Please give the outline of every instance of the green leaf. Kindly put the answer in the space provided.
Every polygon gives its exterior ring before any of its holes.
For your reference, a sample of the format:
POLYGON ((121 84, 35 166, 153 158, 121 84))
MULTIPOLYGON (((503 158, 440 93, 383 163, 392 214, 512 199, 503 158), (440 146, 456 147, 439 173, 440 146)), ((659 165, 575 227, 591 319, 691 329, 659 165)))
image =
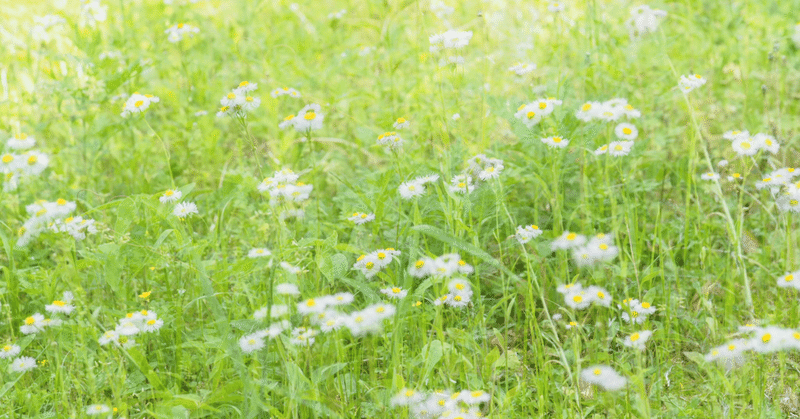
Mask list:
POLYGON ((127 198, 121 202, 117 209, 117 218, 115 226, 115 233, 119 236, 126 232, 134 220, 136 208, 135 201, 131 198, 127 198))

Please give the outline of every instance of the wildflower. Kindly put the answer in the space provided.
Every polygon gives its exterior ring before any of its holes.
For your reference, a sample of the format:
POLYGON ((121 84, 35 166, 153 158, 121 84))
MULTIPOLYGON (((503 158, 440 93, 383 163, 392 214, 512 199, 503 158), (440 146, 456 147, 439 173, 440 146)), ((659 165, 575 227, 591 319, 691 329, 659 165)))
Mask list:
POLYGON ((371 213, 367 214, 367 213, 354 212, 352 216, 347 219, 358 225, 364 224, 375 219, 375 214, 371 213))
POLYGON ((615 128, 615 133, 617 137, 626 140, 635 140, 638 136, 638 129, 634 125, 627 123, 619 123, 615 128))
POLYGON ((451 180, 451 184, 449 188, 451 192, 457 193, 461 193, 470 194, 475 190, 475 186, 473 184, 473 178, 468 175, 457 175, 451 180))
POLYGON ((425 191, 425 185, 421 184, 414 181, 410 181, 401 184, 398 189, 400 194, 403 199, 408 200, 422 195, 425 191))
MULTIPOLYGON (((45 306, 45 310, 50 313, 58 313, 69 314, 73 311, 75 307, 70 304, 71 298, 66 298, 62 300, 56 300, 52 302, 52 304, 45 306)), ((71 296, 71 292, 69 295, 71 296)))
POLYGON ((401 299, 407 296, 408 291, 403 289, 399 287, 388 287, 390 288, 381 289, 380 292, 392 299, 401 299))
POLYGON ((602 155, 607 153, 608 151, 609 145, 607 144, 605 145, 603 145, 594 151, 594 154, 597 155, 602 155))
POLYGON ((120 334, 115 331, 107 331, 98 339, 98 343, 102 346, 104 346, 112 342, 117 343, 119 340, 120 334))
POLYGON ((265 248, 252 248, 248 253, 248 258, 257 258, 269 256, 271 255, 271 251, 265 248))
POLYGON ((579 283, 572 283, 568 284, 563 284, 558 286, 557 288, 557 292, 564 294, 581 291, 583 288, 581 284, 579 283))
POLYGON ((732 142, 732 148, 738 155, 743 156, 752 156, 758 153, 760 149, 759 143, 758 143, 751 137, 736 137, 732 142))
POLYGON ((632 141, 615 141, 608 144, 608 154, 615 157, 628 155, 632 149, 634 142, 632 141))
POLYGON ((290 264, 287 262, 283 261, 279 263, 281 267, 282 268, 288 272, 296 275, 304 271, 300 268, 290 264))
POLYGON ((471 292, 467 294, 448 294, 447 297, 448 297, 444 303, 449 306, 454 307, 464 307, 470 303, 472 294, 471 292))
POLYGON ((31 357, 20 357, 16 359, 11 363, 11 370, 15 372, 24 372, 28 371, 37 367, 37 364, 35 359, 31 357))
POLYGON ((524 244, 537 237, 542 234, 542 229, 541 231, 537 225, 532 224, 527 226, 518 226, 516 230, 515 238, 520 244, 524 244))
POLYGON ((551 137, 541 138, 542 142, 547 145, 551 148, 565 148, 569 144, 569 140, 563 138, 559 136, 555 136, 551 137))
POLYGON ((409 121, 402 117, 399 117, 393 124, 394 129, 400 130, 401 129, 408 127, 409 123, 409 121))
POLYGON ((576 328, 578 327, 578 323, 574 321, 570 321, 569 323, 565 325, 565 327, 567 330, 571 330, 572 328, 576 328))
POLYGON ((631 18, 626 21, 626 25, 629 29, 629 35, 631 39, 642 36, 648 33, 655 32, 659 24, 661 19, 667 15, 665 11, 657 9, 652 9, 646 5, 636 6, 630 10, 631 18))
POLYGON ((472 31, 459 31, 452 30, 429 37, 430 45, 430 52, 438 52, 441 48, 452 49, 462 48, 468 45, 473 35, 472 31))
POLYGON ((456 121, 460 119, 461 117, 459 113, 455 113, 451 116, 451 120, 456 121))
POLYGON ((125 102, 121 116, 125 117, 131 114, 138 113, 142 113, 148 109, 151 103, 156 103, 161 100, 156 96, 150 95, 143 95, 138 93, 134 93, 125 102))
POLYGON ((239 345, 241 349, 244 353, 251 353, 258 350, 262 349, 266 346, 263 338, 252 334, 250 335, 246 335, 239 339, 239 345))
POLYGON ((408 406, 413 404, 417 404, 423 401, 424 395, 412 389, 404 388, 392 398, 390 402, 391 406, 408 406))
POLYGON ((732 141, 736 139, 741 137, 745 137, 745 138, 749 137, 749 131, 743 130, 729 130, 723 134, 723 138, 732 141))
POLYGON ((627 337, 623 343, 626 347, 631 347, 638 350, 644 350, 646 343, 652 334, 652 331, 646 331, 637 332, 632 334, 627 337))
POLYGON ((17 355, 21 352, 21 348, 17 345, 13 344, 5 344, 0 350, 0 359, 7 359, 13 357, 17 355))
POLYGON ((179 23, 168 28, 164 33, 168 35, 168 41, 174 43, 181 41, 185 36, 192 37, 197 33, 199 33, 199 28, 188 24, 179 23))
POLYGON ((192 202, 183 202, 177 204, 174 208, 173 215, 182 219, 190 216, 194 214, 198 214, 198 210, 196 204, 192 202))
POLYGON ((701 177, 702 180, 717 180, 721 177, 720 176, 718 173, 712 172, 708 172, 701 175, 701 177))
POLYGON ((561 2, 552 1, 548 3, 548 11, 553 13, 557 13, 561 12, 565 10, 565 4, 561 2))
POLYGON ((773 136, 767 134, 759 133, 753 139, 759 144, 761 148, 768 151, 772 154, 777 154, 778 150, 779 152, 780 145, 773 136))
POLYGON ((6 144, 10 149, 19 150, 24 150, 29 149, 35 146, 36 140, 24 133, 20 133, 13 136, 8 139, 6 144))
POLYGON ((167 189, 159 199, 160 203, 168 203, 175 202, 181 199, 183 193, 179 190, 167 189))
POLYGON ((792 287, 796 289, 800 290, 800 270, 788 273, 778 278, 777 283, 778 287, 792 287))
POLYGON ((564 233, 551 243, 551 250, 568 249, 578 247, 586 243, 586 237, 578 234, 566 231, 564 233))
POLYGON ((567 306, 573 309, 580 310, 587 308, 594 301, 594 296, 582 290, 577 290, 575 291, 566 293, 564 296, 564 301, 567 306))
POLYGON ((742 339, 735 339, 720 346, 711 349, 709 353, 704 357, 707 362, 718 361, 724 363, 727 369, 730 369, 736 366, 741 365, 744 361, 743 353, 747 351, 751 350, 751 344, 748 340, 742 339))
POLYGON ((86 407, 86 414, 89 415, 95 415, 102 414, 110 412, 110 408, 106 405, 102 404, 94 404, 86 407))
POLYGON ((701 76, 697 74, 692 74, 694 75, 681 76, 679 83, 679 87, 684 93, 688 93, 706 83, 706 79, 701 76))
POLYGON ((299 289, 296 284, 286 283, 280 283, 282 284, 277 284, 275 290, 277 294, 281 295, 296 296, 300 295, 299 289))
POLYGON ((378 136, 377 143, 384 146, 389 149, 395 149, 399 148, 404 144, 404 140, 395 132, 387 132, 378 136))
POLYGON ((154 332, 158 330, 164 325, 164 321, 161 319, 150 318, 152 319, 144 320, 142 330, 145 332, 154 332))
POLYGON ((408 272, 411 276, 419 278, 425 277, 434 274, 434 261, 429 258, 421 258, 413 263, 408 269, 408 272))
POLYGON ((514 73, 519 76, 522 76, 531 72, 537 68, 536 64, 519 63, 511 67, 509 67, 509 71, 515 72, 514 73))
POLYGON ((459 394, 458 399, 464 403, 468 405, 472 405, 482 403, 486 403, 491 400, 491 396, 487 393, 483 391, 479 390, 475 391, 466 390, 462 390, 459 394))
POLYGON ((290 96, 295 98, 299 98, 301 97, 300 93, 296 89, 287 87, 277 88, 272 91, 271 94, 272 97, 275 98, 282 96, 290 96))
POLYGON ((315 131, 321 129, 324 118, 325 115, 320 113, 321 109, 320 105, 316 104, 309 104, 300 110, 297 115, 293 120, 294 121, 293 125, 296 131, 305 134, 310 134, 311 131, 315 131))
POLYGON ((605 289, 601 287, 595 286, 591 286, 586 289, 586 294, 591 296, 593 305, 594 304, 600 305, 604 307, 609 307, 612 301, 612 297, 609 292, 605 289))
POLYGON ((611 367, 604 365, 595 365, 584 369, 581 371, 580 376, 582 380, 590 384, 596 385, 608 391, 616 391, 624 388, 627 382, 626 378, 620 375, 611 367))
POLYGON ((47 325, 44 316, 39 313, 36 313, 28 317, 24 320, 24 324, 20 328, 21 333, 26 334, 32 334, 37 333, 44 330, 47 325))
POLYGON ((586 102, 581 106, 579 110, 576 114, 576 118, 587 123, 598 116, 598 111, 602 110, 603 106, 601 103, 595 102, 586 102))
POLYGON ((724 160, 720 160, 717 164, 717 167, 722 168, 727 167, 729 163, 728 160, 722 159, 724 160))

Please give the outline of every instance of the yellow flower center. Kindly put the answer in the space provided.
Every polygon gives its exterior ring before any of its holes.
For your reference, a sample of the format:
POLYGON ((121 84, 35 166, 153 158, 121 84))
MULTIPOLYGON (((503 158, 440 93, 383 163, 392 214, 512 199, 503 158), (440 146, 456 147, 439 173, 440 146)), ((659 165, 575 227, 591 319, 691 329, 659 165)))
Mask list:
POLYGON ((255 99, 251 96, 247 96, 246 99, 247 102, 253 102, 254 100, 255 99))
POLYGON ((768 343, 771 339, 771 334, 767 333, 761 337, 762 342, 764 343, 768 343))
POLYGON ((750 144, 746 142, 742 142, 740 146, 741 148, 746 150, 750 148, 751 146, 750 144))
POLYGON ((602 250, 606 250, 608 249, 608 245, 604 243, 603 243, 599 245, 599 248, 602 250))
POLYGON ((461 183, 458 183, 457 187, 460 188, 465 188, 466 186, 467 185, 463 182, 459 182, 461 183))
POLYGON ((417 188, 413 185, 410 185, 408 188, 409 191, 415 191, 416 189, 417 188))
POLYGON ((239 87, 244 87, 248 85, 249 83, 248 81, 244 81, 239 84, 239 87))
POLYGON ((566 237, 566 239, 571 241, 576 239, 577 235, 574 233, 569 233, 566 237))
POLYGON ((13 155, 7 154, 2 156, 2 162, 7 164, 12 162, 14 159, 13 155))
POLYGON ((26 325, 31 325, 35 323, 37 321, 33 318, 35 317, 30 316, 32 317, 27 317, 24 322, 25 322, 26 325))
POLYGON ((787 282, 791 282, 794 278, 792 274, 788 274, 787 276, 786 274, 785 281, 787 282))
POLYGON ((553 142, 558 143, 560 143, 562 140, 562 138, 560 137, 553 137, 553 142))
POLYGON ((56 201, 57 205, 62 206, 67 204, 67 201, 65 199, 61 198, 60 198, 56 201))
POLYGON ((316 301, 315 303, 314 299, 308 299, 306 302, 306 306, 308 307, 312 307, 316 305, 316 301))
POLYGON ((623 149, 624 148, 620 145, 618 144, 614 147, 615 151, 622 151, 623 149))
POLYGON ((368 215, 366 213, 362 213, 360 216, 360 218, 364 219, 367 218, 368 215))
POLYGON ((415 392, 412 390, 408 390, 405 392, 405 396, 408 397, 412 396, 415 392))
POLYGON ((462 301, 462 297, 460 295, 456 295, 455 297, 454 295, 454 300, 459 302, 462 301))
POLYGON ((598 368, 597 368, 593 370, 593 374, 597 376, 601 375, 601 370, 598 368))
POLYGON ((642 308, 643 308, 647 309, 651 307, 651 304, 647 302, 645 302, 641 304, 642 308))
POLYGON ((141 100, 134 102, 134 106, 138 108, 139 107, 141 107, 144 103, 145 102, 141 100))
POLYGON ((52 304, 59 307, 63 307, 67 304, 65 302, 58 300, 55 301, 54 300, 52 304))
POLYGON ((597 297, 601 299, 604 299, 605 298, 605 294, 601 291, 598 291, 597 293, 597 297))
POLYGON ((236 97, 236 95, 232 92, 227 95, 228 100, 229 99, 235 99, 236 97))
POLYGON ((363 254, 361 255, 357 258, 357 261, 360 261, 364 259, 366 255, 363 254))
POLYGON ((3 347, 3 351, 5 352, 9 352, 10 351, 12 347, 10 345, 6 345, 3 347))
POLYGON ((386 258, 386 254, 383 252, 379 252, 377 255, 378 258, 382 260, 386 258))
POLYGON ((465 288, 464 284, 460 283, 457 283, 455 286, 455 288, 459 290, 463 290, 465 288))
POLYGON ((640 337, 639 333, 635 333, 631 335, 630 338, 631 341, 634 342, 640 339, 640 337))
POLYGON ((379 306, 376 310, 377 313, 382 313, 386 311, 385 307, 381 306, 379 306))
POLYGON ((577 303, 578 303, 582 302, 583 298, 581 297, 583 296, 577 295, 573 297, 573 301, 577 303))
POLYGON ((632 134, 632 129, 626 127, 622 129, 623 134, 628 135, 632 134))
POLYGON ((398 118, 396 122, 399 124, 405 123, 406 121, 405 119, 401 117, 402 118, 398 118))
POLYGON ((151 320, 146 321, 147 325, 153 326, 152 325, 156 324, 156 320, 155 319, 151 319, 151 320))
POLYGON ((569 322, 569 325, 575 327, 573 326, 577 326, 577 323, 573 321, 569 322))
POLYGON ((741 176, 741 174, 739 173, 733 173, 732 176, 734 178, 740 178, 741 176))
POLYGON ((419 269, 423 267, 425 263, 423 260, 420 260, 415 263, 415 268, 419 269))
POLYGON ((229 107, 230 106, 224 106, 219 109, 221 110, 219 111, 224 112, 228 111, 229 107))
POLYGON ((547 108, 547 103, 545 102, 540 102, 538 106, 539 106, 539 109, 543 109, 542 110, 547 108))
POLYGON ((250 339, 249 341, 248 339, 248 344, 253 345, 256 343, 255 339, 250 339))
POLYGON ((177 28, 180 29, 181 29, 185 26, 184 25, 183 23, 179 23, 178 25, 177 23, 177 28))
POLYGON ((312 120, 316 118, 316 116, 315 112, 308 112, 304 115, 304 119, 307 120, 312 120))
POLYGON ((401 289, 396 287, 394 287, 391 289, 392 293, 393 293, 397 294, 401 292, 401 289))
POLYGON ((38 160, 38 158, 36 155, 32 155, 27 159, 27 163, 30 165, 36 164, 38 160))
POLYGON ((526 115, 528 119, 533 119, 536 115, 536 113, 532 111, 529 111, 526 115))
POLYGON ((732 344, 730 345, 728 345, 727 349, 730 351, 734 351, 736 348, 736 346, 732 344))
POLYGON ((46 213, 48 211, 45 209, 39 209, 41 210, 37 211, 36 216, 40 216, 46 213))
POLYGON ((375 266, 373 262, 367 262, 366 265, 365 265, 367 269, 371 269, 375 266))
POLYGON ((589 103, 587 103, 583 105, 581 109, 583 110, 581 111, 587 111, 591 109, 592 107, 593 106, 589 103))

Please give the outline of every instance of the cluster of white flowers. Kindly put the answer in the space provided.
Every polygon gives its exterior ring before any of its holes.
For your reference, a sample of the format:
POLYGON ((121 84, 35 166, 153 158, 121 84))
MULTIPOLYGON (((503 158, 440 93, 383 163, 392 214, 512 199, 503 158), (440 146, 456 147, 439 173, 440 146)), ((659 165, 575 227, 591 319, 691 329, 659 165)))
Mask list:
POLYGON ((381 293, 392 299, 402 299, 406 297, 408 293, 408 291, 401 288, 397 286, 392 286, 380 290, 381 293))
POLYGON ((515 72, 514 73, 519 76, 522 76, 531 72, 537 68, 536 64, 519 63, 511 67, 509 67, 509 71, 515 72))
POLYGON ((367 278, 371 278, 387 266, 397 257, 401 254, 401 252, 391 248, 380 249, 367 254, 363 254, 359 256, 353 266, 353 269, 361 271, 367 278))
POLYGON ((486 181, 497 178, 504 169, 503 160, 493 158, 489 158, 484 154, 479 154, 467 160, 467 167, 466 171, 470 176, 466 178, 453 179, 454 186, 450 186, 453 192, 465 192, 469 193, 472 191, 470 187, 464 188, 459 187, 458 184, 463 181, 471 182, 472 177, 474 177, 482 181, 486 181))
POLYGON ((542 230, 536 225, 531 224, 527 226, 518 226, 514 237, 519 243, 524 244, 537 237, 542 234, 542 230))
POLYGON ((107 413, 109 413, 111 410, 107 405, 103 404, 93 404, 86 407, 85 411, 87 415, 99 415, 107 413))
POLYGON ((399 130, 403 129, 409 126, 410 122, 406 119, 403 117, 401 117, 396 119, 396 120, 393 124, 393 128, 399 130))
POLYGON ((585 382, 599 387, 607 391, 617 391, 623 389, 627 383, 627 379, 615 371, 612 367, 605 365, 593 365, 582 370, 580 374, 581 379, 585 382))
POLYGON ((321 130, 325 115, 321 113, 321 106, 317 104, 310 104, 303 107, 296 115, 288 115, 279 125, 279 129, 286 129, 292 126, 298 132, 309 136, 311 131, 321 130))
POLYGON ((402 198, 407 200, 421 196, 426 192, 426 184, 438 181, 440 175, 434 174, 418 177, 403 183, 397 188, 402 198))
POLYGON ((747 334, 754 334, 749 339, 743 338, 734 339, 722 345, 712 349, 704 358, 708 361, 718 361, 723 363, 729 368, 739 365, 743 362, 743 356, 746 352, 767 353, 772 353, 787 350, 800 350, 800 331, 772 326, 764 327, 760 327, 748 325, 740 328, 740 332, 747 334))
POLYGON ((348 220, 358 225, 364 224, 371 221, 375 219, 375 213, 369 213, 353 212, 352 216, 348 217, 348 220))
POLYGON ((626 98, 615 98, 604 102, 585 102, 576 113, 576 118, 585 122, 589 122, 594 120, 607 121, 616 121, 624 116, 631 120, 641 116, 640 112, 627 102, 626 98))
POLYGON ((299 98, 301 97, 300 93, 296 89, 287 87, 277 88, 272 91, 270 95, 274 98, 277 98, 281 96, 290 96, 295 98, 299 98))
POLYGON ((685 75, 680 77, 679 83, 679 87, 684 93, 688 93, 697 88, 705 84, 707 80, 698 74, 694 74, 692 75, 685 75))
POLYGON ((287 168, 274 172, 273 176, 263 180, 257 187, 260 192, 267 192, 270 196, 270 205, 274 206, 284 202, 303 202, 309 199, 310 194, 313 189, 313 185, 308 185, 302 182, 297 182, 300 175, 287 168))
POLYGON ((436 258, 422 257, 409 266, 408 271, 411 276, 418 278, 422 278, 430 276, 435 276, 449 278, 455 275, 470 275, 475 269, 463 260, 458 253, 449 253, 436 258))
POLYGON ((67 233, 77 240, 81 240, 85 239, 87 234, 96 234, 98 231, 95 225, 95 220, 91 219, 85 219, 79 216, 74 217, 68 217, 62 220, 61 219, 57 219, 50 224, 49 227, 52 231, 59 233, 67 233))
POLYGON ((36 313, 26 318, 20 328, 21 333, 27 335, 42 332, 46 328, 59 326, 62 324, 62 320, 55 318, 51 319, 45 318, 41 313, 36 313))
POLYGON ((148 109, 151 104, 160 102, 160 98, 156 96, 149 94, 142 95, 137 92, 135 92, 126 100, 123 106, 123 109, 120 116, 125 117, 131 114, 142 113, 148 109))
POLYGON ((390 150, 399 148, 403 146, 404 142, 403 138, 399 136, 396 132, 386 132, 377 136, 377 144, 381 145, 390 150))
POLYGON ((491 395, 481 390, 464 390, 452 392, 441 390, 430 393, 423 392, 403 387, 390 401, 392 407, 407 407, 414 418, 451 418, 476 419, 485 417, 479 405, 491 402, 491 395))
POLYGON ((632 17, 626 21, 626 25, 628 28, 631 39, 642 36, 648 33, 655 32, 660 24, 661 19, 667 16, 667 12, 657 9, 652 9, 646 5, 641 5, 631 9, 630 13, 632 17))
POLYGON ((617 307, 624 310, 621 315, 621 318, 627 323, 641 324, 645 322, 648 316, 655 313, 656 309, 648 302, 641 302, 637 299, 626 299, 622 301, 622 306, 617 307))
POLYGON ((605 307, 610 307, 613 298, 606 289, 598 286, 590 286, 585 288, 579 283, 573 283, 560 285, 556 290, 563 295, 565 304, 572 309, 581 310, 587 308, 593 304, 605 307))
POLYGON ((144 333, 152 333, 157 331, 164 325, 164 321, 158 318, 156 311, 143 309, 143 310, 128 313, 123 317, 119 319, 115 329, 107 331, 98 339, 99 345, 104 346, 113 343, 127 349, 135 345, 135 340, 131 337, 144 333))
POLYGON ((514 115, 515 118, 519 120, 529 128, 534 126, 541 122, 543 118, 551 114, 555 110, 555 106, 560 106, 562 101, 552 97, 547 98, 540 98, 530 103, 520 105, 514 115))
POLYGON ((560 136, 553 136, 549 137, 542 138, 539 140, 550 148, 564 148, 568 146, 569 140, 564 138, 560 136))
POLYGON ((81 15, 80 24, 81 26, 96 27, 98 23, 106 21, 107 17, 108 6, 104 5, 98 0, 86 0, 81 7, 81 15))
POLYGON ((793 182, 793 178, 800 175, 800 170, 794 168, 784 167, 772 171, 772 172, 765 174, 765 177, 755 183, 756 188, 760 190, 767 188, 774 194, 777 194, 784 187, 790 194, 793 189, 796 193, 797 184, 793 182))
POLYGON ((285 320, 272 324, 266 328, 251 333, 240 338, 238 343, 244 353, 250 353, 264 348, 266 345, 265 339, 274 339, 291 326, 289 322, 285 320))
POLYGON ((26 212, 30 215, 29 219, 24 222, 22 227, 18 231, 19 237, 17 242, 17 246, 25 246, 42 233, 46 227, 56 222, 63 219, 76 209, 76 203, 64 200, 66 199, 59 199, 55 202, 39 201, 26 206, 26 212))
POLYGON ((164 204, 174 202, 176 202, 180 200, 182 196, 182 191, 175 189, 168 189, 159 197, 159 201, 164 204))
POLYGON ((10 151, 3 152, 0 156, 0 173, 3 177, 3 188, 5 192, 10 192, 17 189, 20 181, 29 177, 38 176, 48 167, 50 160, 48 155, 35 150, 29 150, 36 145, 36 140, 24 133, 20 133, 9 138, 6 143, 8 149, 16 151, 26 151, 20 155, 10 151))
POLYGON ((574 261, 579 266, 591 266, 599 262, 606 262, 615 258, 619 254, 619 249, 613 245, 613 237, 602 233, 596 235, 589 240, 584 236, 573 232, 565 231, 562 235, 555 239, 551 244, 551 250, 571 250, 574 261))
POLYGON ((768 151, 772 154, 777 154, 781 146, 772 135, 761 133, 751 135, 749 131, 732 130, 723 134, 723 138, 730 140, 734 152, 741 156, 753 156, 762 150, 768 151))
POLYGON ((429 49, 432 53, 438 52, 442 49, 457 49, 465 47, 468 45, 473 35, 473 31, 464 31, 450 30, 443 33, 430 36, 429 39, 431 45, 429 49))
POLYGON ((236 88, 231 91, 220 100, 220 104, 222 105, 216 115, 220 117, 228 116, 240 118, 245 118, 248 112, 255 110, 260 106, 261 102, 260 98, 252 96, 252 92, 258 89, 257 83, 251 83, 248 81, 242 81, 236 88))
POLYGON ((199 32, 199 28, 188 24, 180 23, 175 25, 174 25, 165 30, 164 34, 168 34, 168 41, 174 43, 180 42, 185 36, 192 37, 199 32))
MULTIPOLYGON (((472 300, 473 293, 470 282, 465 278, 458 278, 451 279, 448 284, 448 293, 441 296, 434 300, 434 305, 445 305, 458 308, 467 306, 472 300)), ((471 268, 468 272, 472 272, 471 268)))

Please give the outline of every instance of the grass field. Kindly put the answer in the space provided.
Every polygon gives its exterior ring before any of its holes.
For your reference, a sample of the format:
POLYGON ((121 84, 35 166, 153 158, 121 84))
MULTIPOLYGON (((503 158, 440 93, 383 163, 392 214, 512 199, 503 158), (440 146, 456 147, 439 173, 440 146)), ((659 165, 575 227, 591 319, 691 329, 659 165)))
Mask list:
POLYGON ((317 418, 800 418, 800 44, 799 1, 656 1, 648 6, 626 0, 556 2, 512 0, 429 1, 135 0, 0 1, 0 241, 0 418, 317 418))

